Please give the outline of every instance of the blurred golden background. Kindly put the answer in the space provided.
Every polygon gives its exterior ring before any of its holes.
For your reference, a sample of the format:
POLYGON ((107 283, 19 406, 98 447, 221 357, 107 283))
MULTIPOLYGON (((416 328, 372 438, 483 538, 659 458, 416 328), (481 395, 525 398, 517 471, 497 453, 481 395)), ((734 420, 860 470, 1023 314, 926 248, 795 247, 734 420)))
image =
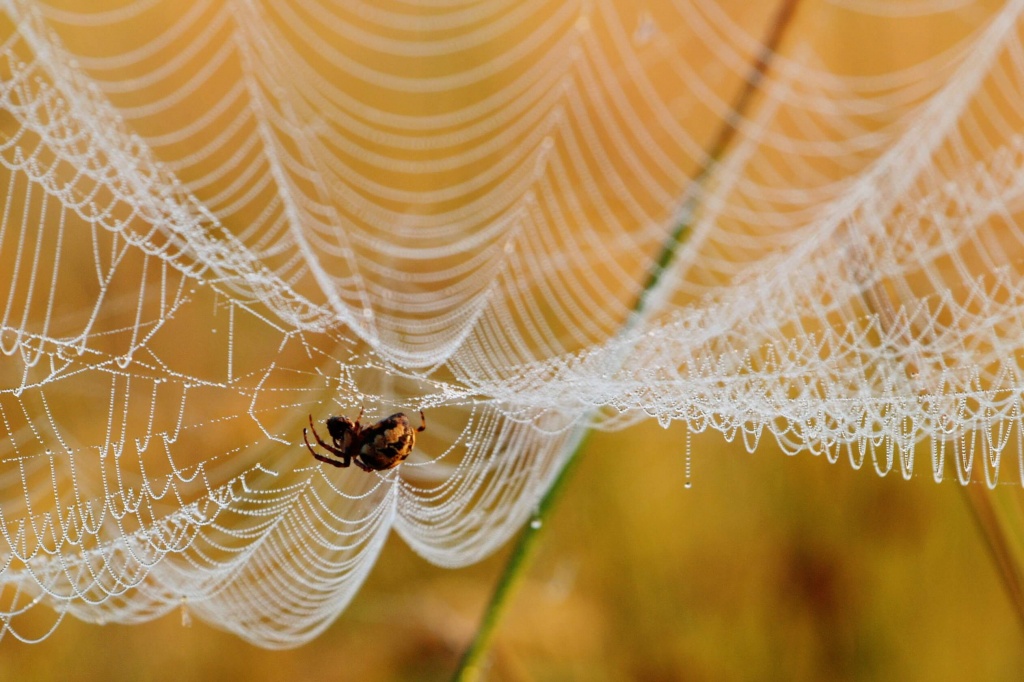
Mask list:
MULTIPOLYGON (((487 680, 1015 680, 1024 674, 1024 631, 962 490, 953 481, 935 485, 923 457, 913 481, 851 469, 845 461, 833 466, 812 455, 785 456, 765 437, 755 455, 713 433, 693 435, 693 487, 686 489, 685 427, 662 429, 652 422, 594 438, 555 513, 544 519, 544 542, 499 629, 487 680)), ((393 535, 364 587, 331 629, 310 643, 288 651, 265 651, 180 612, 135 626, 82 624, 69 618, 40 644, 26 645, 7 635, 0 642, 0 680, 167 680, 436 680, 449 678, 474 631, 508 549, 468 569, 448 570, 428 565, 393 535)), ((900 73, 941 52, 985 22, 996 3, 974 3, 932 22, 859 18, 838 2, 800 2, 794 29, 832 72, 855 76, 900 73)), ((725 262, 720 271, 696 271, 675 302, 684 306, 765 255, 755 239, 778 226, 756 222, 726 226, 754 246, 730 254, 726 238, 699 253, 725 262)), ((714 48, 669 30, 668 43, 704 69, 694 80, 732 93, 747 71, 714 63, 714 48)), ((480 166, 420 175, 397 172, 377 175, 358 158, 343 160, 391 188, 457 184, 480 166)), ((122 32, 119 47, 108 34, 64 28, 61 38, 73 53, 128 52, 148 39, 122 32)), ((698 142, 712 137, 724 114, 689 92, 692 102, 677 101, 679 120, 698 142)), ((884 149, 819 160, 822 186, 867 167, 884 149)), ((773 3, 722 3, 749 37, 760 36, 773 3)), ((378 104, 404 115, 461 107, 410 92, 404 101, 378 104)), ((609 250, 601 267, 643 274, 651 253, 609 250)), ((181 118, 139 115, 132 125, 146 136, 156 137, 181 128, 181 118)), ((647 56, 651 74, 663 73, 668 91, 677 78, 669 49, 662 45, 647 56)), ((22 636, 44 636, 52 625, 52 612, 36 609, 18 624, 22 636)), ((109 96, 117 107, 142 109, 159 96, 143 88, 109 96)), ((394 200, 387 209, 421 217, 451 209, 451 202, 411 207, 394 200)), ((237 234, 244 233, 261 206, 257 201, 224 221, 237 234)), ((160 151, 175 160, 202 149, 210 140, 195 138, 160 151)), ((182 118, 219 94, 214 88, 179 104, 182 118)), ((815 129, 815 120, 773 120, 780 133, 815 129)), ((624 289, 608 328, 617 328, 636 292, 624 289)), ((190 358, 212 376, 224 368, 221 354, 190 358)), ((785 168, 787 152, 767 148, 762 163, 785 168)), ((345 217, 372 234, 376 217, 353 212, 345 217)), ((182 164, 180 175, 185 181, 204 177, 209 168, 182 164)), ((213 196, 237 179, 229 173, 202 189, 213 196)), ((678 159, 678 165, 693 176, 707 159, 678 159)), ((780 174, 758 180, 784 187, 801 180, 780 174)), ((917 103, 912 99, 884 111, 895 120, 917 103)), ((899 124, 865 115, 864 131, 899 124)), ((303 272, 295 287, 315 292, 320 285, 303 272)), ((209 165, 226 161, 236 149, 227 144, 209 165)), ((403 321, 400 306, 381 298, 398 324, 403 321)), ((435 149, 407 153, 413 161, 429 161, 435 149)), ((750 41, 737 41, 745 58, 757 56, 750 41)), ((330 262, 339 280, 349 273, 340 259, 330 262)), ((601 210, 587 205, 579 224, 592 220, 601 210)), ((410 61, 396 58, 380 67, 397 71, 410 61)), ((496 90, 510 86, 514 74, 496 77, 496 90)), ((664 235, 651 230, 647 244, 657 248, 664 235)), ((610 31, 595 28, 596 41, 609 41, 610 31)), ((179 9, 169 2, 156 11, 174 15, 179 9)), ((385 97, 368 85, 367 102, 385 97)), ((144 29, 159 34, 159 15, 144 29)), ((379 288, 399 285, 380 274, 379 288)), ((380 246, 369 241, 357 246, 371 253, 380 246)), ((525 23, 517 31, 528 34, 538 27, 525 23)), ((209 454, 197 446, 193 452, 199 461, 209 454)), ((424 77, 439 66, 423 63, 424 77)), ((582 32, 591 26, 566 21, 582 32)))
MULTIPOLYGON (((934 484, 927 475, 905 481, 803 455, 788 458, 767 444, 752 456, 714 433, 693 437, 693 488, 685 489, 683 430, 646 425, 596 437, 554 515, 546 520, 542 545, 499 630, 487 680, 1015 680, 1024 668, 1024 635, 959 488, 954 483, 934 484)), ((475 627, 505 557, 504 552, 468 569, 448 570, 429 566, 393 537, 357 598, 331 629, 311 643, 290 651, 264 651, 196 621, 184 628, 179 613, 140 626, 88 625, 68 620, 41 644, 25 645, 6 637, 0 645, 0 678, 15 680, 366 680, 448 680, 475 627)))

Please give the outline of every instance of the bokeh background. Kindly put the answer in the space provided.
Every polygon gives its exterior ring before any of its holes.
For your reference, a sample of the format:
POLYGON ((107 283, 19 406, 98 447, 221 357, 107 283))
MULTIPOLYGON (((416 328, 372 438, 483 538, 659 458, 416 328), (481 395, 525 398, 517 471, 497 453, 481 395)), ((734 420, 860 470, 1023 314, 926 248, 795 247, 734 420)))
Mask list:
MULTIPOLYGON (((1016 680, 1024 669, 1024 636, 962 491, 953 483, 934 484, 929 475, 906 481, 804 455, 788 457, 766 444, 754 455, 712 433, 693 436, 692 488, 685 488, 685 431, 652 424, 594 438, 562 501, 544 524, 543 542, 500 627, 486 680, 1016 680)), ((65 622, 43 643, 28 646, 7 638, 0 643, 0 678, 15 680, 411 680, 448 680, 473 632, 505 557, 504 552, 466 570, 431 567, 393 539, 355 601, 327 633, 309 644, 290 651, 265 651, 196 621, 184 628, 180 613, 136 627, 65 622)))
MULTIPOLYGON (((594 437, 563 499, 544 522, 544 540, 500 627, 486 676, 492 680, 890 680, 1015 680, 1024 675, 1024 631, 963 490, 952 482, 935 484, 925 466, 909 482, 802 454, 787 457, 765 438, 754 455, 714 432, 692 435, 692 476, 686 477, 686 427, 662 428, 651 422, 594 437)), ((506 556, 507 549, 470 568, 450 571, 429 565, 393 537, 359 594, 330 630, 313 642, 289 651, 264 651, 179 612, 139 626, 85 624, 68 619, 40 644, 27 645, 7 636, 0 641, 0 680, 322 680, 435 680, 449 678, 474 631, 506 556)), ((909 14, 892 20, 845 11, 842 2, 799 2, 797 29, 837 73, 868 76, 890 73, 926 61, 984 22, 996 3, 959 3, 960 10, 931 21, 909 14)), ((759 36, 773 3, 724 3, 750 37, 759 36)), ((66 34, 61 39, 83 53, 98 49, 92 33, 66 34)), ((30 614, 38 637, 54 626, 51 613, 37 608, 30 614)), ((730 87, 741 81, 742 68, 722 71, 730 87)), ((701 123, 708 137, 721 121, 709 115, 701 123)), ((20 620, 20 633, 32 636, 27 620, 20 620)), ((940 3, 914 3, 914 8, 938 7, 940 3)))

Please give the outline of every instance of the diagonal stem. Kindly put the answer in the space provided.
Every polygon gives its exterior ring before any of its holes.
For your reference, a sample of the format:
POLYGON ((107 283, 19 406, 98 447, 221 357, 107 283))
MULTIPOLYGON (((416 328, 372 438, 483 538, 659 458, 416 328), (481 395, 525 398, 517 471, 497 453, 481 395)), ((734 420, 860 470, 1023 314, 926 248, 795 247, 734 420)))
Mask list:
MULTIPOLYGON (((970 481, 959 486, 963 497, 983 538, 1021 625, 1024 626, 1024 515, 1015 489, 1008 494, 998 488, 990 489, 986 486, 974 485, 970 481)), ((902 348, 913 349, 909 326, 901 332, 897 330, 895 307, 883 283, 877 282, 865 289, 863 299, 867 307, 877 318, 882 331, 888 336, 895 338, 902 348)), ((923 365, 916 356, 902 362, 909 377, 917 376, 923 365)), ((918 355, 911 350, 912 356, 918 355)))
POLYGON ((985 486, 968 484, 960 486, 964 498, 985 541, 1020 623, 1024 628, 1024 559, 1024 535, 1021 528, 1022 513, 1018 496, 1020 491, 1015 489, 1007 491, 996 489, 991 490, 985 486))
MULTIPOLYGON (((691 183, 691 188, 683 202, 680 221, 666 241, 632 309, 632 313, 620 331, 620 335, 631 329, 647 311, 649 297, 657 288, 691 228, 691 218, 696 212, 701 189, 707 182, 735 136, 738 124, 744 117, 769 68, 787 28, 791 25, 797 0, 783 0, 775 14, 758 54, 748 73, 743 87, 736 98, 708 150, 704 165, 691 183)), ((543 526, 532 523, 525 526, 511 553, 474 637, 453 678, 459 682, 477 680, 482 671, 482 664, 510 597, 536 547, 543 526)), ((537 508, 538 518, 543 519, 561 496, 590 438, 592 430, 584 429, 563 466, 541 498, 537 508)))

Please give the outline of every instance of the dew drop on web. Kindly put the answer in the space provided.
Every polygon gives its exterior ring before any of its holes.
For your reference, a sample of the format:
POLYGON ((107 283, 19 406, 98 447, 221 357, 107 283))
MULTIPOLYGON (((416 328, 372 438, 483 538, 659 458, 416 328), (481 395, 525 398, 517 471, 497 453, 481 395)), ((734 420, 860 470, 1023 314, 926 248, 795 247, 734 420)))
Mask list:
POLYGON ((686 431, 685 450, 685 462, 684 466, 685 476, 684 488, 688 490, 692 488, 692 441, 691 430, 687 427, 686 431))

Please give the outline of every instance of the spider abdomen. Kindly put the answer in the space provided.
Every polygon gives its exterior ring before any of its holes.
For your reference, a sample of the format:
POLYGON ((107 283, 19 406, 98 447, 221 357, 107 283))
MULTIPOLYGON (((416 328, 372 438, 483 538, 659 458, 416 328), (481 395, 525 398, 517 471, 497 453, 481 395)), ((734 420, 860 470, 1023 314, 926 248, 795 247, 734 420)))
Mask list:
POLYGON ((416 430, 412 426, 404 413, 396 413, 366 429, 360 434, 362 443, 359 455, 360 460, 370 468, 376 470, 392 469, 406 459, 414 447, 416 430))

